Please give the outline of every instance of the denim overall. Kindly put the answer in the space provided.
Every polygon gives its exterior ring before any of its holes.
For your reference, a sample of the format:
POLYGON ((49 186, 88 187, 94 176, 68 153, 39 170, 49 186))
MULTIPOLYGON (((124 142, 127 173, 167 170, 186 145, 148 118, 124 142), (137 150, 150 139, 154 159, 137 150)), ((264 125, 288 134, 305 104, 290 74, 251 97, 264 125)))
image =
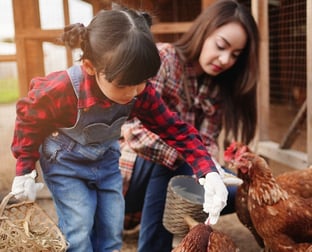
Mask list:
MULTIPOLYGON (((133 106, 134 101, 126 105, 115 104, 107 109, 94 105, 87 110, 79 109, 76 124, 70 128, 60 128, 47 137, 40 148, 41 153, 40 162, 44 179, 52 195, 59 220, 59 226, 69 243, 68 251, 81 252, 97 251, 102 252, 120 250, 122 245, 122 234, 124 218, 124 200, 122 192, 122 179, 118 165, 120 154, 118 139, 120 135, 121 126, 127 118, 133 106)), ((67 70, 77 97, 79 100, 79 86, 82 76, 80 66, 73 66, 67 70)))

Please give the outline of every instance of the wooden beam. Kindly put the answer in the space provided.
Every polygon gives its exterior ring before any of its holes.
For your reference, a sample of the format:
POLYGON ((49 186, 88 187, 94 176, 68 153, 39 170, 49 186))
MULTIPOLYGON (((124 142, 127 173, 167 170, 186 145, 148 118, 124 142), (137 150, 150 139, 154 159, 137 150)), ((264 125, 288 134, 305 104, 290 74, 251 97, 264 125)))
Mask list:
POLYGON ((62 35, 63 31, 63 29, 49 29, 43 30, 39 28, 29 28, 29 29, 21 31, 18 33, 17 33, 15 37, 18 39, 22 39, 42 41, 47 41, 57 43, 57 39, 62 35))
POLYGON ((41 41, 31 40, 19 35, 24 33, 28 31, 28 29, 33 30, 40 28, 40 20, 39 5, 38 0, 12 0, 14 17, 16 51, 18 74, 20 96, 25 96, 27 93, 30 80, 35 76, 40 76, 44 75, 44 56, 41 41))
POLYGON ((111 9, 112 1, 113 0, 83 0, 83 1, 88 3, 92 5, 93 11, 93 15, 96 15, 97 12, 103 9, 111 9))
POLYGON ((257 154, 268 158, 296 169, 304 169, 306 168, 310 165, 307 161, 307 155, 306 153, 294 150, 286 149, 281 149, 279 148, 279 144, 271 141, 260 141, 257 145, 257 154))
POLYGON ((306 27, 307 37, 306 46, 307 74, 307 145, 308 163, 312 165, 312 45, 312 1, 310 0, 306 0, 306 13, 307 23, 306 27))
POLYGON ((206 9, 206 8, 214 2, 217 0, 202 0, 202 10, 206 9))
POLYGON ((252 13, 258 25, 260 36, 259 68, 258 93, 258 129, 259 137, 258 135, 260 141, 264 140, 268 140, 269 136, 268 132, 269 126, 269 92, 269 46, 268 23, 268 0, 252 0, 251 5, 252 9, 252 13))
MULTIPOLYGON (((70 24, 70 16, 69 5, 68 1, 70 0, 63 0, 63 4, 64 20, 65 26, 70 24)), ((66 57, 67 65, 68 69, 72 64, 73 66, 73 61, 72 50, 70 48, 66 47, 66 57)))
MULTIPOLYGON (((19 32, 19 34, 16 34, 16 38, 29 39, 34 40, 45 41, 49 41, 54 43, 58 43, 57 39, 60 37, 63 32, 63 29, 50 29, 42 30, 38 28, 32 28, 34 29, 30 29, 23 31, 19 32)), ((170 34, 181 33, 185 32, 189 29, 192 24, 192 22, 163 22, 152 25, 151 30, 154 34, 170 34)))
POLYGON ((14 54, 10 55, 6 55, 2 54, 1 56, 0 54, 0 62, 12 62, 16 61, 17 58, 15 54, 13 55, 14 54))
POLYGON ((293 143, 300 132, 300 128, 301 128, 303 123, 306 121, 307 103, 305 100, 301 107, 293 121, 289 127, 288 130, 285 135, 281 142, 280 147, 282 149, 286 149, 290 148, 293 143))
POLYGON ((160 23, 159 23, 152 25, 151 30, 154 34, 170 34, 183 33, 187 31, 190 27, 192 24, 192 22, 162 22, 160 23))

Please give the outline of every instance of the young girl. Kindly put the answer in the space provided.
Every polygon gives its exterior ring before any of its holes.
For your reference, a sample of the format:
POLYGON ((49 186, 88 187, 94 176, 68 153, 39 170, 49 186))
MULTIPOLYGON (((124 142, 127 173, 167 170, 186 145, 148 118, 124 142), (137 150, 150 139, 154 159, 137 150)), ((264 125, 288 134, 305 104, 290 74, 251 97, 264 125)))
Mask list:
POLYGON ((181 121, 178 116, 167 108, 151 83, 146 80, 156 74, 161 63, 158 52, 149 29, 150 19, 148 15, 125 9, 100 11, 87 27, 77 24, 66 27, 63 37, 64 42, 71 47, 80 46, 83 53, 81 57, 82 65, 72 67, 64 71, 55 72, 43 77, 32 79, 28 95, 17 102, 17 115, 12 150, 17 159, 16 174, 12 186, 12 192, 18 199, 27 198, 34 200, 40 186, 35 181, 36 174, 35 163, 39 158, 45 182, 52 194, 59 220, 59 226, 69 242, 68 251, 82 252, 97 251, 120 251, 122 244, 122 235, 124 215, 124 201, 122 193, 122 179, 118 164, 120 154, 118 140, 123 122, 130 116, 139 118, 145 127, 159 135, 166 143, 176 149, 190 165, 198 178, 205 176, 207 180, 211 180, 210 194, 218 195, 216 203, 223 205, 227 197, 227 191, 212 161, 195 128, 181 121))
MULTIPOLYGON (((172 44, 166 43, 157 44, 160 54, 162 63, 157 75, 150 80, 155 86, 170 109, 177 112, 180 118, 193 125, 198 129, 208 151, 217 161, 219 156, 218 139, 222 127, 224 127, 226 139, 240 139, 246 144, 250 142, 255 135, 257 118, 256 103, 256 85, 258 74, 258 32, 256 24, 249 11, 242 5, 232 0, 220 0, 211 5, 194 21, 192 27, 179 40, 172 44)), ((139 238, 138 252, 157 251, 167 252, 171 251, 172 235, 162 226, 162 220, 165 203, 168 182, 173 176, 181 174, 192 175, 192 169, 180 159, 178 153, 155 135, 145 129, 137 122, 126 124, 124 130, 127 142, 123 143, 122 155, 120 163, 125 179, 131 178, 129 190, 125 187, 126 211, 130 213, 142 210, 141 226, 139 238), (140 156, 135 159, 130 147, 138 152, 140 156), (134 173, 130 177, 131 167, 134 173)), ((235 211, 234 203, 236 187, 228 187, 229 195, 227 205, 221 215, 235 211)))

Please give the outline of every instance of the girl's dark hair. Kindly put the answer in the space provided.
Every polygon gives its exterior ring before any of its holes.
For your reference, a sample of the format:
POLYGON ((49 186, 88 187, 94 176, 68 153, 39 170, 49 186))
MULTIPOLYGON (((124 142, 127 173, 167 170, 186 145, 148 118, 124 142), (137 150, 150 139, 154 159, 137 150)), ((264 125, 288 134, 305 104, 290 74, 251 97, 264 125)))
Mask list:
POLYGON ((243 51, 232 68, 221 74, 212 78, 213 85, 218 85, 224 101, 224 125, 226 137, 232 133, 235 139, 239 139, 239 134, 243 142, 248 143, 254 138, 256 130, 257 118, 256 86, 258 78, 258 73, 259 65, 258 61, 259 47, 259 35, 257 25, 250 12, 246 7, 234 0, 218 0, 207 8, 202 14, 198 16, 191 27, 174 45, 181 58, 186 62, 193 62, 198 61, 205 40, 217 29, 222 26, 231 22, 239 23, 245 29, 247 36, 247 42, 243 51))
POLYGON ((156 74, 160 66, 160 58, 152 35, 150 31, 151 21, 152 20, 148 13, 136 11, 119 6, 115 7, 111 10, 102 10, 93 18, 87 27, 81 24, 76 24, 70 25, 64 28, 64 33, 62 37, 63 42, 71 48, 80 47, 82 50, 81 60, 88 59, 92 62, 97 72, 105 74, 106 79, 110 82, 114 80, 120 85, 136 85, 145 81, 156 74))

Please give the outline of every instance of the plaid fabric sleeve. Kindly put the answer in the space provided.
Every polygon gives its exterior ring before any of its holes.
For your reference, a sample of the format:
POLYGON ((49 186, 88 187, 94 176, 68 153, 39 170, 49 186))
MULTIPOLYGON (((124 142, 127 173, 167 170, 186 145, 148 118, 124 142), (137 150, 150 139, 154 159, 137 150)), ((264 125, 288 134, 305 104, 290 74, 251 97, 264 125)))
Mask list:
POLYGON ((159 163, 171 169, 175 169, 175 163, 179 155, 178 151, 168 145, 161 139, 155 134, 146 129, 140 122, 139 120, 134 120, 128 123, 124 128, 124 135, 126 142, 130 147, 133 150, 139 155, 144 158, 151 161, 159 163))
POLYGON ((145 90, 138 96, 132 113, 130 118, 137 117, 145 127, 157 135, 180 154, 192 168, 195 175, 199 178, 212 171, 217 171, 215 165, 205 147, 197 130, 191 125, 181 120, 177 114, 169 110, 169 109, 161 98, 160 95, 150 83, 147 83, 145 90))
POLYGON ((39 158, 39 148, 45 137, 59 127, 66 125, 71 125, 75 122, 77 107, 77 99, 71 85, 67 85, 70 81, 65 70, 59 72, 54 72, 45 77, 38 77, 33 79, 30 83, 30 88, 27 96, 18 100, 16 106, 16 117, 14 133, 11 148, 13 155, 17 159, 16 166, 16 175, 19 176, 29 173, 36 168, 36 163, 39 158))
POLYGON ((119 161, 119 166, 120 170, 123 180, 123 194, 125 195, 130 185, 130 182, 134 166, 134 165, 137 155, 130 147, 125 141, 122 137, 119 142, 120 142, 121 155, 119 161))

